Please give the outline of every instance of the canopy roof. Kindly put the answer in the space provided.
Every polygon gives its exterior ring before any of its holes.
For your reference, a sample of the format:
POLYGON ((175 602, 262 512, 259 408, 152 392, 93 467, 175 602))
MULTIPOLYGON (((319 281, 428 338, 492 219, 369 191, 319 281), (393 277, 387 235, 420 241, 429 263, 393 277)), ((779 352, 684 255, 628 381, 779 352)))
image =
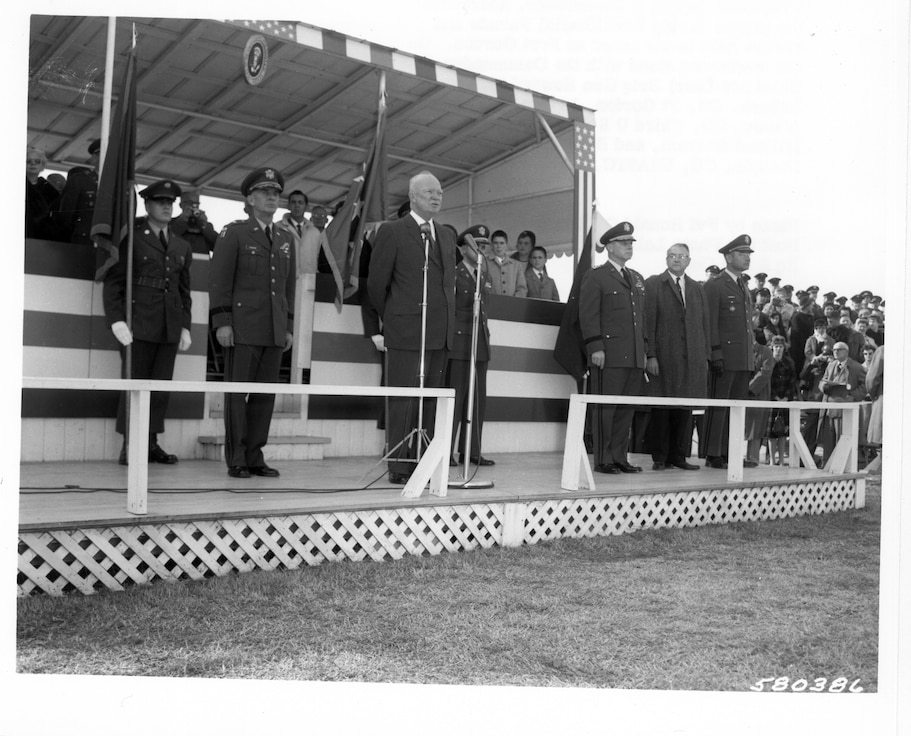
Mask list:
MULTIPOLYGON (((302 188, 314 203, 333 203, 343 198, 362 165, 376 129, 379 70, 386 70, 388 182, 390 210, 407 198, 407 178, 423 168, 432 170, 445 188, 546 140, 547 134, 537 117, 538 112, 557 136, 578 122, 593 125, 595 111, 451 66, 294 21, 240 21, 122 18, 117 19, 113 88, 116 97, 126 66, 132 23, 136 24, 138 71, 137 176, 141 183, 166 177, 214 196, 240 199, 239 184, 250 170, 268 165, 283 171, 287 189, 302 188), (246 82, 243 63, 244 47, 252 35, 263 34, 269 48, 264 80, 257 87, 246 82)), ((108 18, 37 16, 31 18, 28 143, 45 149, 51 166, 66 168, 86 162, 89 140, 100 137, 108 18)))

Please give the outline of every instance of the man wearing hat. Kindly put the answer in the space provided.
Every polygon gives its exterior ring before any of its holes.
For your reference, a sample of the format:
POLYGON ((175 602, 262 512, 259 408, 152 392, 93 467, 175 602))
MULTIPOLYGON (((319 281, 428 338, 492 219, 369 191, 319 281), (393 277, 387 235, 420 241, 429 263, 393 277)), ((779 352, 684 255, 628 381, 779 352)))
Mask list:
POLYGON ((449 352, 446 385, 455 389, 455 401, 451 465, 457 465, 457 449, 464 451, 469 419, 467 412, 471 359, 474 305, 477 282, 477 267, 481 267, 479 312, 476 348, 475 390, 471 420, 470 461, 482 466, 494 466, 494 461, 481 456, 481 443, 486 401, 486 379, 490 353, 490 342, 486 311, 487 294, 492 293, 492 286, 482 249, 489 243, 489 229, 484 225, 475 225, 462 232, 457 238, 461 259, 455 272, 455 320, 454 341, 449 352))
MULTIPOLYGON (((296 266, 292 235, 272 224, 284 184, 283 175, 272 167, 253 170, 243 181, 240 190, 251 213, 249 219, 228 224, 221 232, 211 260, 209 278, 210 316, 217 340, 225 352, 225 381, 273 383, 278 381, 283 352, 291 348, 292 343, 296 266)), ((267 442, 274 404, 274 393, 225 394, 225 459, 230 477, 247 478, 252 476, 278 477, 279 471, 266 465, 262 449, 267 442)))
MULTIPOLYGON (((628 222, 620 222, 602 235, 601 243, 606 246, 608 260, 602 265, 586 272, 581 283, 579 299, 579 321, 592 375, 591 388, 593 394, 641 396, 646 359, 645 316, 645 282, 638 272, 625 268, 633 253, 633 226, 628 222)), ((616 474, 640 472, 642 468, 628 463, 627 452, 635 407, 631 406, 596 405, 592 417, 595 472, 616 474)))
POLYGON ((711 265, 705 269, 705 280, 701 283, 705 283, 715 276, 717 276, 720 272, 720 268, 715 265, 711 265))
POLYGON ((755 303, 756 292, 764 288, 766 283, 767 275, 765 272, 759 272, 754 277, 756 287, 750 290, 751 296, 755 303))
MULTIPOLYGON (((753 370, 753 333, 751 319, 752 308, 748 291, 743 284, 741 274, 750 266, 751 237, 743 233, 719 250, 726 260, 726 269, 704 285, 710 329, 709 340, 711 353, 709 397, 716 399, 746 399, 753 370)), ((728 430, 730 410, 726 408, 710 408, 706 411, 703 447, 707 467, 727 468, 728 430)), ((744 460, 744 465, 751 468, 753 461, 744 460)))
MULTIPOLYGON (((449 230, 434 220, 442 205, 442 190, 439 180, 428 171, 423 171, 411 178, 409 185, 410 213, 382 225, 375 236, 367 280, 369 297, 381 320, 386 358, 386 377, 388 386, 415 387, 419 385, 422 344, 425 350, 423 363, 425 388, 435 388, 444 386, 448 351, 454 343, 456 239, 449 230), (427 297, 424 306, 423 287, 426 279, 427 297), (421 317, 426 314, 426 325, 421 317)), ((426 447, 417 434, 433 424, 434 402, 426 402, 427 411, 423 412, 424 427, 418 428, 418 403, 414 398, 389 399, 386 426, 389 482, 404 485, 414 470, 418 445, 426 447)))
POLYGON ((67 179, 58 204, 57 220, 60 226, 62 236, 73 243, 89 244, 93 243, 90 233, 97 193, 99 156, 101 143, 100 139, 93 139, 88 146, 89 159, 87 165, 74 167, 68 172, 67 179))
MULTIPOLYGON (((127 320, 127 258, 125 252, 104 276, 103 299, 107 324, 122 347, 122 377, 171 380, 178 350, 185 351, 190 347, 191 304, 190 275, 192 252, 189 244, 169 229, 174 201, 180 194, 179 185, 164 179, 152 184, 140 192, 148 217, 137 219, 134 230, 129 324, 127 320), (131 376, 126 375, 126 346, 130 346, 131 376)), ((151 396, 148 454, 149 462, 172 464, 177 462, 177 457, 162 450, 157 441, 157 434, 163 432, 169 396, 168 392, 154 392, 151 396)), ((118 462, 127 464, 127 431, 125 413, 125 398, 121 394, 115 430, 125 437, 118 462)))

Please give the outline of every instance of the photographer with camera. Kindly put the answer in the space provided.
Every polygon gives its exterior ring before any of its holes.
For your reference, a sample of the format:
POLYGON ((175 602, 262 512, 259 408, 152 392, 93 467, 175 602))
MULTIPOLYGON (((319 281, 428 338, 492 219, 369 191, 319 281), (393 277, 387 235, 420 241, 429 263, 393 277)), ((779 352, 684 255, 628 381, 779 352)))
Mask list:
POLYGON ((205 212, 200 207, 200 193, 196 190, 188 190, 181 195, 180 202, 181 214, 170 223, 171 230, 189 243, 193 253, 210 254, 219 235, 208 220, 205 212))

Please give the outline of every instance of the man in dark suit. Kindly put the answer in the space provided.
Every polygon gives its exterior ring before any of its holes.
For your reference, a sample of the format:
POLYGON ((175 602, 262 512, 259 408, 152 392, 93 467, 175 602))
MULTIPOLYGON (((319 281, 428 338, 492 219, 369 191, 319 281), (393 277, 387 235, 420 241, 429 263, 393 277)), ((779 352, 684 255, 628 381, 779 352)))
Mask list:
MULTIPOLYGON (((745 234, 739 236, 719 250, 726 260, 726 269, 704 285, 709 317, 709 339, 711 355, 710 397, 716 399, 747 399, 750 380, 753 373, 753 332, 751 320, 752 307, 749 293, 740 275, 750 267, 751 237, 745 234)), ((726 408, 709 408, 706 413, 704 451, 707 467, 727 468, 728 429, 730 410, 726 408)), ((743 464, 749 468, 756 464, 747 460, 743 464)))
MULTIPOLYGON (((225 350, 225 381, 278 382, 283 351, 291 349, 296 268, 294 243, 291 234, 272 223, 284 182, 281 173, 271 168, 253 170, 243 181, 240 189, 252 214, 248 220, 232 222, 223 229, 214 248, 209 277, 210 315, 216 338, 225 350)), ((279 471, 266 465, 262 449, 267 442, 275 395, 252 394, 225 394, 225 459, 230 477, 247 478, 252 475, 278 477, 279 471)))
MULTIPOLYGON (((481 263, 479 307, 475 363, 475 376, 469 460, 481 466, 495 465, 493 460, 481 456, 481 441, 486 402, 486 381, 488 364, 490 359, 490 342, 486 311, 487 295, 493 292, 482 249, 488 242, 489 230, 483 225, 475 225, 459 235, 458 245, 462 257, 456 269, 455 284, 455 330, 453 346, 450 350, 446 385, 453 387, 456 393, 453 432, 454 448, 458 432, 459 447, 464 451, 469 422, 467 410, 471 367, 475 296, 477 289, 477 267, 481 263)), ((456 465, 456 451, 452 451, 450 465, 456 465)))
MULTIPOLYGON (((185 351, 190 347, 191 304, 190 275, 192 252, 188 243, 169 230, 173 204, 180 191, 178 185, 168 179, 154 183, 140 192, 148 214, 134 223, 131 310, 129 325, 127 319, 127 257, 125 252, 106 273, 103 286, 103 300, 107 324, 120 344, 123 361, 122 376, 126 378, 126 346, 131 345, 130 378, 171 380, 178 350, 185 351)), ((176 463, 179 459, 158 446, 157 435, 163 432, 169 396, 168 392, 155 392, 151 394, 148 461, 166 464, 176 463)), ((121 395, 115 430, 125 437, 119 459, 120 464, 127 465, 127 432, 125 412, 125 397, 121 395)))
MULTIPOLYGON (((663 273, 651 276, 645 282, 646 297, 645 330, 647 349, 646 371, 651 375, 647 392, 652 396, 705 398, 707 393, 707 368, 711 355, 708 342, 709 327, 708 312, 702 285, 684 274, 690 262, 690 253, 687 244, 677 243, 668 249, 666 257, 667 268, 663 273)), ((688 462, 692 433, 692 409, 676 407, 652 407, 649 424, 650 442, 654 471, 672 467, 698 471, 699 466, 688 462)))
MULTIPOLYGON (((849 348, 846 342, 835 342, 833 349, 834 359, 827 364, 818 388, 822 394, 822 401, 827 403, 832 402, 838 403, 863 401, 866 394, 866 370, 861 364, 849 357, 849 348)), ((842 411, 835 409, 823 409, 820 415, 820 421, 818 441, 823 447, 823 464, 827 462, 842 431, 842 411)))
MULTIPOLYGON (((383 338, 387 361, 386 372, 387 386, 420 386, 423 344, 423 385, 428 388, 443 387, 447 362, 447 351, 452 347, 454 335, 456 243, 451 231, 434 222, 433 217, 439 212, 442 202, 442 190, 439 182, 431 173, 424 171, 413 177, 409 183, 410 213, 402 218, 384 224, 375 236, 368 274, 368 295, 382 322, 383 338), (426 282, 426 307, 422 307, 425 278, 426 282)), ((414 469, 418 442, 424 443, 416 434, 433 425, 434 402, 427 402, 423 429, 417 426, 418 411, 416 399, 390 399, 386 425, 387 447, 391 457, 388 466, 390 483, 405 484, 414 469)))
MULTIPOLYGON (((600 239, 608 252, 608 262, 585 273, 581 284, 579 302, 579 320, 592 374, 592 393, 635 396, 641 394, 646 358, 646 341, 644 329, 645 285, 642 276, 625 265, 633 255, 633 226, 627 222, 622 222, 608 230, 600 239)), ((593 442, 595 471, 612 474, 641 472, 641 467, 630 464, 627 457, 630 430, 634 413, 634 406, 599 405, 593 408, 593 442)))

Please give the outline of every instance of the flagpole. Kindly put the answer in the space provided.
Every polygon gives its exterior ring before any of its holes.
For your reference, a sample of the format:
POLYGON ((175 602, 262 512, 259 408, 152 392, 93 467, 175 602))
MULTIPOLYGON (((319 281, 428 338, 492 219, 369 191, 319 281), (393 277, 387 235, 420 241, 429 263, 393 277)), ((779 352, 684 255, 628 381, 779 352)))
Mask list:
POLYGON ((116 29, 116 17, 112 16, 108 18, 105 63, 106 70, 103 91, 103 96, 101 130, 101 142, 99 162, 99 171, 103 170, 103 166, 107 151, 109 137, 112 93, 116 29))
MULTIPOLYGON (((130 193, 128 197, 127 234, 127 250, 125 306, 125 320, 128 328, 132 334, 132 297, 133 285, 132 281, 133 267, 133 255, 134 229, 133 224, 135 217, 135 197, 131 194, 136 182, 132 179, 128 179, 125 184, 130 193)), ((126 346, 125 355, 125 370, 127 378, 132 378, 132 343, 126 346)), ((135 53, 136 39, 135 22, 132 29, 131 53, 135 53)))

